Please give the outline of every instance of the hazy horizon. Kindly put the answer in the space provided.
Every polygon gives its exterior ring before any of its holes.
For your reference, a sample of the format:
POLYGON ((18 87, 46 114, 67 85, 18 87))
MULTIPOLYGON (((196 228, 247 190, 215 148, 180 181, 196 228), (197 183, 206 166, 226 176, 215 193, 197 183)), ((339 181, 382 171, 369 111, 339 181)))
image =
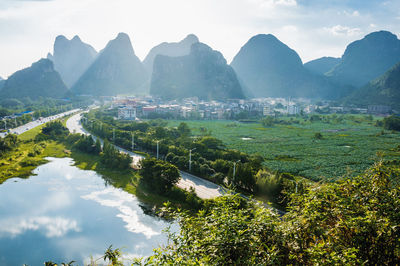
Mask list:
POLYGON ((304 62, 324 56, 340 57, 349 43, 373 31, 387 30, 397 35, 400 33, 400 3, 393 0, 383 2, 375 0, 369 1, 350 1, 282 0, 222 0, 217 3, 211 0, 195 1, 173 0, 169 1, 153 0, 143 2, 124 0, 3 0, 0 4, 0 57, 3 61, 0 65, 0 76, 4 78, 46 56, 48 52, 52 52, 54 40, 57 35, 63 35, 70 39, 76 35, 99 51, 120 32, 125 32, 130 36, 135 53, 142 61, 152 47, 162 42, 178 42, 188 34, 192 33, 198 36, 200 41, 223 53, 229 63, 242 46, 254 35, 271 33, 297 52, 304 62))

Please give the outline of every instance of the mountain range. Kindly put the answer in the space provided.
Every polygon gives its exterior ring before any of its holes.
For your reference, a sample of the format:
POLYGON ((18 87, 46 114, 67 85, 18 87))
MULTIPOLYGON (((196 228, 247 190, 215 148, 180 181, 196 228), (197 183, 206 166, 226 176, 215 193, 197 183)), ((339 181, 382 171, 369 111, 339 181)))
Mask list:
POLYGON ((190 34, 181 41, 173 43, 162 43, 151 49, 142 63, 135 54, 129 36, 121 33, 98 53, 93 47, 85 43, 77 36, 69 40, 61 35, 55 39, 53 54, 48 53, 48 58, 35 63, 29 68, 16 72, 5 81, 0 78, 0 94, 3 98, 40 97, 63 97, 69 86, 68 94, 101 96, 123 94, 150 94, 167 99, 183 98, 196 96, 206 100, 251 97, 300 97, 343 100, 348 103, 351 99, 361 104, 387 102, 393 105, 400 100, 397 93, 398 83, 394 82, 397 68, 393 66, 400 61, 400 41, 395 34, 385 31, 379 31, 368 34, 363 38, 349 44, 341 58, 323 57, 303 64, 301 59, 296 52, 271 34, 261 34, 254 36, 242 47, 229 66, 221 53, 200 42, 196 35, 190 34), (384 97, 389 94, 391 99, 384 97))
POLYGON ((81 41, 78 35, 69 40, 65 36, 61 35, 56 37, 53 54, 48 54, 47 58, 53 61, 55 70, 59 72, 64 82, 68 87, 72 87, 75 83, 80 77, 88 68, 93 62, 97 55, 96 50, 91 46, 81 41))
POLYGON ((53 62, 47 59, 42 59, 37 62, 33 63, 32 66, 16 72, 9 77, 5 82, 0 94, 1 98, 21 98, 28 97, 32 99, 36 99, 42 97, 62 98, 68 90, 59 73, 54 68, 53 62))
POLYGON ((150 93, 153 95, 167 99, 175 99, 191 97, 197 97, 204 100, 219 100, 231 98, 244 98, 244 94, 234 71, 227 63, 225 59, 221 53, 212 49, 204 43, 194 42, 191 47, 189 55, 175 57, 160 55, 156 56, 154 62, 150 93))
POLYGON ((87 70, 83 74, 71 89, 72 92, 81 95, 91 95, 98 96, 124 94, 131 94, 144 93, 145 89, 143 87, 148 79, 147 73, 142 63, 135 54, 129 37, 126 33, 119 33, 115 39, 110 41, 107 45, 99 54, 95 60, 87 70))

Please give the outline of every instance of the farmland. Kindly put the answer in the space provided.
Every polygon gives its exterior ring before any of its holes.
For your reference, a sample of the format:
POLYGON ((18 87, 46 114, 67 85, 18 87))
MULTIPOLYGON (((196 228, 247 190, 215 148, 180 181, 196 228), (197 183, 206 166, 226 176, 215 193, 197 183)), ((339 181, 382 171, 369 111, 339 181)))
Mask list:
MULTIPOLYGON (((369 116, 341 115, 318 116, 315 120, 308 118, 281 118, 283 122, 266 128, 259 122, 246 123, 227 121, 185 121, 195 135, 210 134, 221 140, 229 148, 236 149, 251 154, 257 153, 263 156, 265 160, 264 165, 269 169, 283 172, 287 172, 317 181, 319 180, 332 181, 344 176, 354 176, 360 174, 381 157, 388 159, 400 159, 400 132, 385 131, 380 127, 375 126, 377 118, 369 116)), ((169 126, 177 126, 181 121, 169 121, 169 126)))

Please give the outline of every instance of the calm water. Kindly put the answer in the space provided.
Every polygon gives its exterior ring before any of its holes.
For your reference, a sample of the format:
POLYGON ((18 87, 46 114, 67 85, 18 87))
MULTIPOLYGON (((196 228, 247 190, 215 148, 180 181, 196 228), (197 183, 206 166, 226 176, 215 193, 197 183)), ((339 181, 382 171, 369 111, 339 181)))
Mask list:
POLYGON ((37 168, 34 172, 37 176, 33 176, 28 179, 11 179, 0 185, 0 265, 21 265, 25 263, 31 265, 43 265, 43 261, 50 260, 60 263, 75 260, 81 265, 89 260, 90 256, 96 258, 101 257, 105 250, 111 245, 121 248, 125 256, 130 257, 148 255, 152 253, 152 249, 166 243, 166 235, 161 231, 171 224, 156 217, 145 214, 146 209, 136 197, 112 186, 107 186, 101 176, 92 171, 85 171, 73 166, 73 160, 69 158, 56 159, 50 157, 50 162, 37 168))

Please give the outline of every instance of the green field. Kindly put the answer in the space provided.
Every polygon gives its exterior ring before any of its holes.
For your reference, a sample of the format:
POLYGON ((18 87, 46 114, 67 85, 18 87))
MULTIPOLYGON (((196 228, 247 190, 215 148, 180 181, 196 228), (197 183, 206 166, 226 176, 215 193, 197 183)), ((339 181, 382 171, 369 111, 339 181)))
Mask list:
MULTIPOLYGON (((380 157, 376 155, 383 151, 384 159, 400 159, 400 133, 386 131, 382 135, 382 128, 376 127, 375 122, 371 117, 353 116, 341 116, 345 119, 328 119, 324 121, 312 122, 300 118, 294 119, 298 122, 287 125, 278 124, 271 127, 264 127, 259 123, 244 123, 228 121, 185 121, 192 130, 193 134, 205 134, 207 129, 214 136, 222 140, 227 147, 252 154, 257 153, 265 158, 265 166, 272 170, 277 170, 283 172, 288 172, 315 180, 324 180, 331 181, 345 175, 355 175, 364 171, 380 157), (322 133, 322 139, 315 139, 315 133, 322 133)), ((170 121, 168 126, 177 126, 181 121, 170 121)))

